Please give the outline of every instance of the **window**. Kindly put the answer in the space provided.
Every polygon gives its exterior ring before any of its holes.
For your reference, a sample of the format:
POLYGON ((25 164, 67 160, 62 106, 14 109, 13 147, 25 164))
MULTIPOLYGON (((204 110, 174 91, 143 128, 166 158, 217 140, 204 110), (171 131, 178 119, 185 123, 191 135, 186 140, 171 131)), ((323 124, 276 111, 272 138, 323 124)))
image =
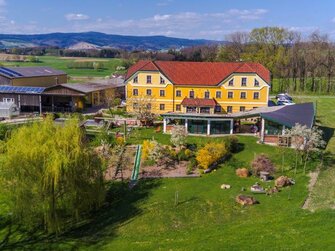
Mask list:
POLYGON ((14 98, 3 98, 3 102, 6 103, 14 103, 14 98))
POLYGON ((242 99, 246 99, 246 92, 241 92, 240 95, 241 100, 242 99))
POLYGON ((241 86, 246 86, 247 84, 247 78, 242 78, 242 81, 241 86))
POLYGON ((133 83, 138 83, 138 77, 136 76, 135 78, 134 76, 133 83))
POLYGON ((231 79, 228 84, 228 86, 233 86, 234 84, 234 79, 231 79))
POLYGON ((216 105, 218 106, 215 106, 215 113, 221 113, 222 110, 220 105, 216 105))
POLYGON ((221 91, 216 91, 216 98, 220 99, 222 96, 222 95, 221 91))
POLYGON ((150 84, 151 84, 151 75, 147 75, 147 83, 150 84))
POLYGON ((163 111, 165 110, 165 104, 160 104, 160 110, 163 111))
POLYGON ((255 99, 259 99, 259 92, 254 92, 253 97, 255 99))
POLYGON ((177 90, 176 93, 176 97, 181 97, 182 93, 181 94, 181 90, 177 90))
POLYGON ((160 97, 164 97, 165 95, 165 90, 160 90, 160 97))
POLYGON ((233 97, 233 92, 228 92, 228 99, 232 99, 233 97))
POLYGON ((243 112, 245 111, 245 106, 240 106, 240 111, 243 112))
POLYGON ((179 104, 177 105, 176 106, 176 111, 181 111, 181 105, 179 104))
POLYGON ((200 107, 200 113, 205 113, 209 114, 210 112, 210 107, 200 107))
POLYGON ((133 103, 133 108, 135 111, 138 107, 138 103, 133 103))
POLYGON ((152 94, 152 90, 151 89, 147 89, 146 91, 146 95, 149 96, 153 95, 152 94))
POLYGON ((160 84, 165 84, 165 79, 161 77, 160 78, 160 84))
POLYGON ((232 113, 233 109, 232 110, 232 106, 227 106, 227 113, 232 113))
POLYGON ((254 81, 254 85, 255 87, 259 87, 259 82, 256 78, 254 81))
POLYGON ((138 96, 138 89, 133 89, 133 96, 138 96))
POLYGON ((194 98, 194 91, 190 91, 189 94, 189 98, 194 98))
POLYGON ((196 113, 197 111, 196 107, 186 107, 186 112, 189 113, 196 113))
POLYGON ((152 108, 151 103, 148 103, 146 106, 148 110, 152 110, 150 109, 152 108))
POLYGON ((207 90, 204 94, 204 98, 207 99, 211 98, 210 97, 210 92, 208 91, 207 90))

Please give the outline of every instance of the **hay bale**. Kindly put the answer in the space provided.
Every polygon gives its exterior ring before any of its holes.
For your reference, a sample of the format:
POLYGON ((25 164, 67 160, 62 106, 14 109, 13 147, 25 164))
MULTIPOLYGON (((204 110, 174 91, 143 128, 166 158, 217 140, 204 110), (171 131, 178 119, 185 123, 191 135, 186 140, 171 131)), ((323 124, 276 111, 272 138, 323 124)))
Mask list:
POLYGON ((260 203, 253 197, 251 196, 242 195, 238 195, 235 200, 238 204, 245 205, 252 205, 260 203))
POLYGON ((245 178, 249 177, 249 173, 250 174, 248 169, 246 168, 239 168, 236 170, 236 174, 238 177, 245 178))
POLYGON ((275 186, 279 188, 289 186, 294 185, 295 182, 290 178, 286 176, 281 176, 275 180, 275 186))

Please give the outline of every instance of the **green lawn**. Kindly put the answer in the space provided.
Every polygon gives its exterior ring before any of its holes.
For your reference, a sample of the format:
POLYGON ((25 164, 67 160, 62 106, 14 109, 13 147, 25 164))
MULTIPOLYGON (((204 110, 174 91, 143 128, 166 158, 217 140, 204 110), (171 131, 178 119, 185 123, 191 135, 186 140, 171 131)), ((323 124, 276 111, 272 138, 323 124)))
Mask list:
MULTIPOLYGON (((127 184, 117 183, 110 184, 106 205, 89 220, 70 232, 56 238, 35 233, 21 233, 14 226, 8 242, 1 243, 9 229, 4 218, 0 218, 0 248, 38 250, 200 250, 332 250, 335 245, 334 225, 335 210, 328 209, 334 204, 335 185, 335 170, 330 164, 321 173, 313 193, 316 200, 312 200, 312 205, 317 209, 314 213, 301 208, 308 194, 307 187, 310 178, 299 171, 295 177, 293 173, 294 154, 291 149, 284 149, 285 157, 283 161, 281 149, 275 147, 258 144, 255 137, 239 136, 239 140, 243 149, 216 171, 198 178, 180 179, 161 179, 140 181, 134 189, 129 191, 127 184), (241 187, 248 188, 258 180, 253 177, 245 179, 239 178, 235 175, 233 166, 249 167, 251 159, 258 153, 267 153, 276 164, 278 177, 283 172, 296 179, 296 185, 272 196, 256 195, 261 204, 250 207, 241 207, 235 203, 235 196, 241 193, 250 194, 249 192, 241 192, 241 187), (231 190, 221 190, 219 186, 224 183, 231 184, 231 190), (175 204, 176 191, 179 197, 177 206, 175 204)), ((335 114, 331 114, 335 103, 335 99, 324 97, 320 98, 306 97, 296 101, 318 101, 318 120, 325 126, 324 130, 328 133, 335 127, 335 114)), ((169 144, 170 136, 157 133, 152 129, 141 129, 139 133, 133 132, 127 143, 137 144, 153 138, 164 144, 169 144)), ((213 139, 206 137, 188 137, 188 143, 202 144, 213 139)), ((329 133, 330 141, 327 149, 334 154, 335 148, 335 139, 329 133)), ((315 168, 316 164, 311 161, 307 164, 309 170, 315 168)))
POLYGON ((41 62, 36 63, 28 62, 0 62, 1 63, 6 66, 48 66, 52 67, 56 69, 65 71, 69 76, 74 77, 102 77, 109 76, 116 71, 116 67, 121 65, 121 59, 105 59, 83 58, 65 58, 53 56, 41 56, 37 58, 39 58, 41 62), (91 61, 98 60, 96 61, 105 60, 101 62, 104 64, 105 69, 99 71, 92 69, 69 69, 66 65, 76 60, 84 60, 91 61))
MULTIPOLYGON (((235 196, 241 193, 241 188, 247 188, 259 180, 255 178, 242 179, 236 176, 233 168, 225 164, 215 172, 199 178, 181 179, 165 179, 141 181, 132 191, 128 190, 127 184, 116 183, 111 184, 108 199, 109 203, 100 212, 95 214, 92 220, 81 227, 56 239, 49 237, 39 237, 13 234, 13 238, 22 238, 19 242, 9 241, 6 247, 16 249, 24 247, 28 249, 69 250, 78 248, 84 250, 206 250, 244 250, 248 249, 261 250, 269 249, 274 250, 310 249, 317 250, 323 249, 328 250, 335 245, 333 234, 334 223, 330 219, 335 216, 335 211, 322 211, 314 213, 302 210, 301 207, 307 195, 306 186, 308 182, 308 177, 299 173, 296 178, 297 183, 294 187, 284 189, 279 193, 270 197, 263 195, 256 195, 261 204, 250 207, 241 207, 234 202, 235 196), (232 190, 220 190, 221 183, 227 183, 232 185, 232 190), (177 191, 179 196, 178 205, 175 205, 175 195, 177 191)), ((235 161, 239 161, 248 165, 255 154, 266 153, 276 162, 279 170, 281 165, 280 152, 274 147, 257 144, 255 137, 238 137, 245 149, 234 156, 235 161)), ((287 161, 292 158, 292 151, 286 150, 287 161)), ((7 231, 7 227, 3 226, 0 232, 3 236, 7 231)), ((291 171, 286 171, 291 175, 291 171)))

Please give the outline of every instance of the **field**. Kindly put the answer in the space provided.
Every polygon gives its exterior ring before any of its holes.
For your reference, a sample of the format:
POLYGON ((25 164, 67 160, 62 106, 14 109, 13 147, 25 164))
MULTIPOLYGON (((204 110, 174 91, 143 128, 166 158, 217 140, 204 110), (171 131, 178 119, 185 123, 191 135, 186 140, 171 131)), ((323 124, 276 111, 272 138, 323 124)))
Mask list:
POLYGON ((6 66, 48 66, 52 67, 56 69, 65 71, 69 76, 74 77, 102 77, 109 76, 116 71, 117 66, 121 65, 121 59, 105 59, 97 58, 99 59, 91 58, 74 58, 64 57, 46 56, 37 57, 40 59, 40 62, 0 62, 1 63, 6 66), (82 61, 90 62, 94 61, 103 63, 105 69, 101 70, 87 69, 70 69, 66 66, 70 63, 75 61, 79 62, 77 61, 84 62, 82 61))
MULTIPOLYGON (((127 184, 117 183, 109 184, 108 204, 79 227, 58 237, 41 235, 37 232, 27 233, 12 230, 12 234, 7 240, 5 237, 9 230, 8 226, 0 216, 0 248, 38 250, 203 250, 332 250, 335 245, 334 232, 334 222, 335 210, 329 209, 334 206, 335 183, 335 172, 331 163, 326 162, 312 193, 312 212, 301 208, 308 195, 309 176, 299 171, 295 177, 293 173, 294 154, 292 150, 286 148, 284 165, 282 161, 281 150, 275 147, 257 144, 255 137, 239 136, 242 150, 216 171, 199 178, 179 179, 161 179, 140 181, 137 187, 130 191, 127 184), (251 159, 258 153, 267 153, 277 165, 277 177, 283 173, 296 178, 296 185, 272 196, 260 195, 255 196, 261 203, 251 207, 241 207, 235 203, 235 196, 239 194, 251 194, 247 192, 241 192, 241 188, 248 188, 258 180, 253 177, 245 179, 239 178, 235 175, 235 167, 249 167, 251 159), (221 190, 220 185, 224 183, 232 185, 231 190, 221 190)), ((335 153, 335 140, 332 134, 335 126, 335 114, 331 111, 335 104, 335 98, 325 97, 300 97, 297 101, 317 101, 318 114, 318 123, 322 124, 330 140, 327 150, 335 153)), ((169 144, 169 136, 155 133, 150 128, 131 133, 131 143, 135 144, 153 138, 165 144, 169 144)), ((188 143, 201 144, 212 139, 205 137, 188 137, 188 143)), ((308 170, 313 170, 320 161, 309 161, 308 170)), ((274 185, 272 182, 263 186, 274 185)))

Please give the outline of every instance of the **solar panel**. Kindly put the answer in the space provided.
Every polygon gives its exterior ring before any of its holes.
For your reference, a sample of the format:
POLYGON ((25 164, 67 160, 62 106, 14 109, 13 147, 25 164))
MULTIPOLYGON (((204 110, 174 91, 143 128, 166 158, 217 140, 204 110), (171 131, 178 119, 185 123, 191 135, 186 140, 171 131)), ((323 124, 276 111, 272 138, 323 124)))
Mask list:
POLYGON ((3 69, 4 69, 9 72, 17 76, 23 76, 23 75, 11 69, 3 67, 3 69))
POLYGON ((8 76, 13 77, 14 77, 14 75, 4 70, 2 69, 4 68, 0 68, 0 73, 2 73, 8 76))
POLYGON ((5 93, 16 93, 20 94, 20 93, 24 94, 33 93, 40 94, 47 88, 39 87, 29 87, 11 86, 0 86, 0 92, 5 93))

